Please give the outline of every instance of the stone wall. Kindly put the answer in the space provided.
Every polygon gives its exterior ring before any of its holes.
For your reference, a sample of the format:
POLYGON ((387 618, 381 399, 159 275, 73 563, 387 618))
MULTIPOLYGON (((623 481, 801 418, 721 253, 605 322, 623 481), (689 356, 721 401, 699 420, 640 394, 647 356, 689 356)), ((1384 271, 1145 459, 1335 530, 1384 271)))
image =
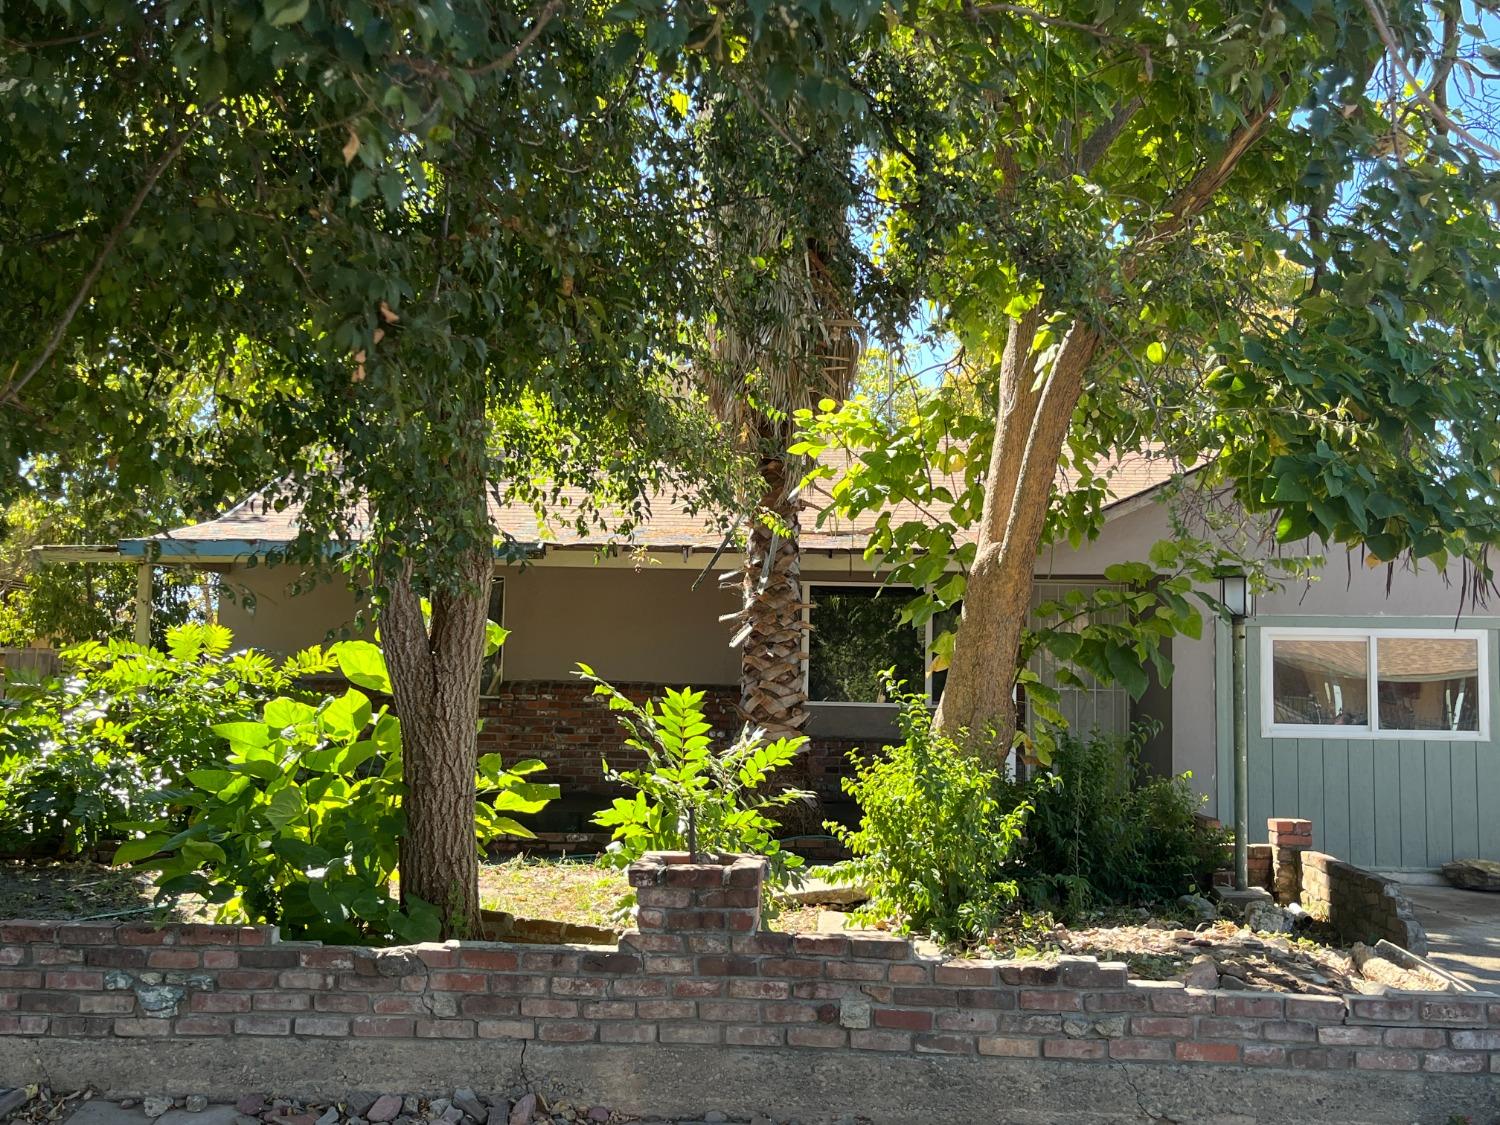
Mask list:
MULTIPOLYGON (((576 680, 503 683, 498 695, 481 700, 482 725, 479 738, 481 752, 500 752, 506 759, 537 758, 549 766, 544 780, 562 784, 564 794, 616 795, 620 790, 605 780, 600 759, 607 757, 613 767, 641 765, 644 756, 624 746, 620 725, 603 700, 593 695, 593 686, 576 680)), ((807 746, 812 785, 824 798, 840 796, 840 779, 850 773, 846 754, 861 743, 845 739, 815 738, 807 746)), ((733 739, 744 724, 737 712, 738 690, 726 687, 706 687, 705 707, 716 740, 733 739)), ((619 689, 639 704, 662 693, 660 684, 619 684, 619 689)), ((879 750, 878 744, 865 749, 879 750)))
POLYGON ((189 1045, 212 1041, 232 1056, 261 1040, 413 1043, 442 1040, 574 1046, 615 1044, 649 1052, 677 1045, 864 1056, 1083 1063, 1391 1072, 1485 1082, 1500 1074, 1500 997, 1428 994, 1335 997, 1192 989, 1175 982, 1129 980, 1125 965, 1083 957, 1011 962, 945 959, 896 936, 874 933, 789 935, 758 929, 764 860, 742 856, 724 864, 691 862, 676 854, 650 857, 629 872, 640 898, 639 928, 609 947, 445 943, 379 950, 281 941, 271 927, 30 922, 0 923, 0 1059, 56 1055, 108 1065, 110 1043, 145 1039, 189 1045))
POLYGON ((1372 945, 1382 938, 1419 955, 1425 955, 1428 949, 1426 934, 1398 882, 1354 866, 1324 853, 1307 850, 1300 857, 1300 900, 1304 908, 1316 917, 1329 923, 1345 941, 1362 941, 1372 945))

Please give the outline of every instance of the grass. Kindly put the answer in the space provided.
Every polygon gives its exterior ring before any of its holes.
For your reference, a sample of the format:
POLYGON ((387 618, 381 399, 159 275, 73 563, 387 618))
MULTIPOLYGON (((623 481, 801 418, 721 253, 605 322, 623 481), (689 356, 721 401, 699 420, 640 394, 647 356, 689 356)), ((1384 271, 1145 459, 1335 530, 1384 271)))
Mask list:
POLYGON ((479 877, 481 905, 484 909, 504 911, 521 918, 562 920, 573 923, 621 929, 625 928, 615 917, 616 902, 629 891, 625 873, 588 861, 564 861, 535 859, 522 856, 481 866, 479 877))
MULTIPOLYGON (((481 864, 479 876, 481 907, 533 920, 554 920, 624 931, 631 923, 617 916, 617 903, 629 890, 625 872, 591 862, 516 857, 502 862, 481 864)), ((0 918, 145 920, 156 916, 150 873, 83 862, 68 863, 0 862, 0 918)), ((816 930, 817 908, 803 907, 783 911, 768 923, 776 930, 803 932, 816 930)), ((185 899, 167 910, 166 921, 211 921, 197 900, 185 899)))

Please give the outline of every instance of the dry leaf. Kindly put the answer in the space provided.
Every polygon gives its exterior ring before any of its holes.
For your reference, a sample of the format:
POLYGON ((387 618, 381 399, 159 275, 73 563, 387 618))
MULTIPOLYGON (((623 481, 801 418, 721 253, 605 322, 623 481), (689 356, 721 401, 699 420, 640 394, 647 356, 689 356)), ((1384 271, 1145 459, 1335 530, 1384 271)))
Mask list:
POLYGON ((342 153, 346 164, 350 164, 359 151, 361 143, 358 133, 351 128, 347 139, 342 149, 342 153))

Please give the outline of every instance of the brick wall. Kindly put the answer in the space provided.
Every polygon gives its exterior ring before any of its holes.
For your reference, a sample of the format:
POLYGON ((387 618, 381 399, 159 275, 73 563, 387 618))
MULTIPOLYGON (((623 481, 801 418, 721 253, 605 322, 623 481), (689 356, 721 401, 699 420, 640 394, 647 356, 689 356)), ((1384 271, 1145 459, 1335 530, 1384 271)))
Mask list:
POLYGON ((1329 923, 1345 941, 1375 942, 1383 938, 1418 955, 1426 954, 1428 947, 1426 934, 1398 882, 1354 866, 1324 853, 1307 850, 1300 856, 1300 895, 1302 905, 1314 916, 1329 923))
POLYGON ((1500 1075, 1500 998, 1425 994, 1335 997, 1195 990, 1175 982, 1129 981, 1125 966, 1076 956, 1050 962, 945 960, 885 934, 789 935, 758 930, 763 860, 745 857, 723 864, 694 863, 672 854, 647 858, 629 874, 641 897, 640 928, 609 948, 452 943, 377 950, 280 941, 269 927, 0 922, 0 1035, 72 1041, 142 1038, 222 1042, 228 1052, 243 1038, 538 1041, 552 1044, 709 1045, 792 1050, 1033 1060, 1119 1061, 1267 1068, 1402 1071, 1461 1076, 1500 1075))
MULTIPOLYGON (((538 758, 549 765, 545 780, 562 784, 564 794, 612 795, 620 791, 603 778, 600 758, 607 757, 613 767, 639 765, 643 758, 639 753, 625 748, 617 718, 609 712, 605 701, 593 695, 592 685, 571 680, 504 683, 500 695, 480 701, 483 724, 479 737, 481 752, 499 752, 506 758, 538 758)), ((813 739, 808 748, 813 787, 826 798, 840 795, 840 779, 848 774, 847 752, 861 743, 847 739, 813 739)), ((735 738, 744 723, 737 713, 738 689, 728 687, 706 687, 705 705, 716 740, 735 738)), ((663 692, 660 684, 620 684, 619 689, 639 704, 663 692)))

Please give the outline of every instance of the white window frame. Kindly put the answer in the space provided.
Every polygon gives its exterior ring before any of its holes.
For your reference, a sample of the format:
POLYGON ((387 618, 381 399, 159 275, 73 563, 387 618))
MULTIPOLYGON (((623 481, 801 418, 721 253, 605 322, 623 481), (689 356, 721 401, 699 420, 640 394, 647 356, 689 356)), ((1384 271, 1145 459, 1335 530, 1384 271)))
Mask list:
MULTIPOLYGON (((900 705, 895 702, 873 702, 822 700, 813 699, 810 695, 810 627, 802 630, 801 649, 803 664, 803 688, 807 704, 822 707, 875 708, 897 711, 900 705)), ((896 588, 878 581, 832 580, 803 579, 801 587, 803 605, 802 621, 810 626, 813 602, 812 591, 813 587, 853 587, 892 590, 896 588)), ((932 617, 929 617, 923 628, 924 695, 930 704, 932 698, 932 673, 930 655, 933 638, 932 617)), ((918 591, 914 588, 909 588, 914 597, 918 591)))
POLYGON ((1484 630, 1374 628, 1266 627, 1260 630, 1261 721, 1262 737, 1342 739, 1357 741, 1434 741, 1477 742, 1489 740, 1490 708, 1489 652, 1488 633, 1484 630), (1478 731, 1420 730, 1384 730, 1379 728, 1378 697, 1379 676, 1377 643, 1381 638, 1471 640, 1477 645, 1478 731), (1275 722, 1273 658, 1274 642, 1279 639, 1344 641, 1365 640, 1367 657, 1367 725, 1289 724, 1275 722))

